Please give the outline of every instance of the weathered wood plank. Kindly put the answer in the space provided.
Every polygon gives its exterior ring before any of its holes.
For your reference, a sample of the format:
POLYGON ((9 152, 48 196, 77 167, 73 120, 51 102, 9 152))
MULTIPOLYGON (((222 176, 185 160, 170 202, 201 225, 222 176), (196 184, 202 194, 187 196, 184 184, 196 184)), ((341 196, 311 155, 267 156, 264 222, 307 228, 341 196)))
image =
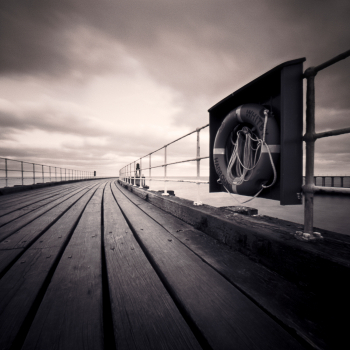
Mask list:
MULTIPOLYGON (((39 188, 34 191, 26 191, 13 193, 5 194, 0 196, 0 206, 2 207, 5 202, 7 203, 10 202, 10 203, 15 201, 28 199, 30 197, 34 196, 39 196, 47 192, 49 188, 51 192, 54 188, 55 187, 45 187, 43 188, 39 188)), ((61 187, 62 185, 58 186, 55 186, 57 190, 57 187, 61 187)))
POLYGON ((47 212, 51 209, 68 199, 74 195, 82 189, 80 189, 72 192, 51 202, 43 207, 39 208, 12 221, 5 225, 0 228, 0 241, 4 240, 12 234, 20 229, 47 212))
POLYGON ((64 194, 77 188, 86 187, 87 185, 86 183, 85 186, 79 185, 81 186, 71 186, 73 187, 47 192, 49 191, 43 193, 39 196, 29 196, 28 198, 14 201, 7 201, 3 203, 2 208, 0 208, 0 217, 2 217, 17 210, 23 209, 29 207, 33 207, 34 205, 39 206, 49 200, 64 194))
MULTIPOLYGON (((53 193, 56 191, 62 191, 62 189, 68 188, 76 184, 80 184, 80 182, 76 182, 78 183, 61 184, 61 185, 45 187, 35 189, 21 192, 11 193, 3 195, 0 195, 0 207, 2 207, 8 203, 12 203, 33 198, 39 197, 44 194, 47 193, 53 193)), ((82 181, 81 184, 83 183, 82 181)))
MULTIPOLYGON (((304 285, 299 285, 286 280, 282 277, 250 259, 238 251, 231 249, 226 245, 195 229, 190 225, 182 221, 147 202, 140 203, 137 196, 121 187, 119 188, 132 202, 136 204, 175 237, 194 252, 269 313, 288 329, 288 328, 312 347, 326 349, 332 349, 339 348, 345 341, 346 334, 343 321, 350 310, 341 301, 337 302, 327 289, 317 290, 310 290, 304 285), (328 299, 327 307, 323 301, 328 299)), ((335 292, 340 298, 343 289, 335 292)))
POLYGON ((153 264, 175 299, 180 304, 212 348, 213 349, 298 349, 302 347, 295 339, 231 284, 186 247, 172 236, 163 228, 129 201, 115 186, 111 187, 124 213, 129 219, 135 233, 142 244, 153 264))
POLYGON ((101 204, 103 188, 99 188, 88 204, 57 267, 23 345, 22 349, 62 349, 66 350, 73 349, 90 349, 95 350, 104 349, 102 302, 101 252, 101 204))
POLYGON ((60 199, 73 192, 80 191, 88 187, 86 184, 85 186, 81 186, 70 188, 72 189, 67 189, 54 196, 43 199, 40 201, 23 206, 19 202, 13 209, 15 210, 11 210, 6 214, 0 216, 0 227, 1 227, 14 220, 28 213, 32 212, 37 209, 41 208, 48 204, 52 203, 52 202, 60 199))
MULTIPOLYGON (((4 273, 17 257, 21 255, 24 250, 28 247, 46 230, 67 210, 89 191, 93 191, 97 185, 94 185, 91 189, 87 188, 71 197, 62 203, 53 208, 24 227, 19 230, 15 233, 4 240, 0 242, 0 277, 4 273)), ((41 245, 42 247, 45 242, 44 238, 40 238, 41 245)))
MULTIPOLYGON (((30 311, 35 301, 40 297, 40 291, 45 289, 48 283, 49 273, 54 266, 70 236, 84 208, 96 189, 92 189, 83 195, 75 205, 67 212, 47 231, 42 236, 40 242, 38 241, 31 246, 11 268, 0 281, 0 349, 10 349, 14 342, 19 343, 25 339, 20 339, 25 333, 26 323, 26 319, 32 317, 30 313, 34 313, 35 310, 30 311), (23 334, 20 333, 21 328, 23 334)), ((10 253, 15 250, 9 250, 1 253, 10 253)))
POLYGON ((163 285, 136 241, 119 208, 112 195, 110 187, 106 186, 104 197, 104 231, 105 251, 109 289, 111 302, 116 348, 121 349, 197 349, 201 348, 163 285))

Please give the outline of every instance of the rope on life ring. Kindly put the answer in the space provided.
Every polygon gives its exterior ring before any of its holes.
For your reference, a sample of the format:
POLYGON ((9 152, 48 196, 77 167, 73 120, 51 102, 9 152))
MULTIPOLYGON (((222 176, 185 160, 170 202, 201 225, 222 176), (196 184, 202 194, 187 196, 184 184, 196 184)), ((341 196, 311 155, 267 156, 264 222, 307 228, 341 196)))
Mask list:
POLYGON ((277 179, 276 165, 279 159, 280 149, 280 135, 278 125, 271 112, 262 105, 254 104, 246 104, 238 107, 233 110, 226 116, 219 129, 215 138, 213 151, 215 168, 221 183, 227 192, 256 197, 261 191, 274 185, 277 179), (273 176, 272 183, 268 184, 273 176))

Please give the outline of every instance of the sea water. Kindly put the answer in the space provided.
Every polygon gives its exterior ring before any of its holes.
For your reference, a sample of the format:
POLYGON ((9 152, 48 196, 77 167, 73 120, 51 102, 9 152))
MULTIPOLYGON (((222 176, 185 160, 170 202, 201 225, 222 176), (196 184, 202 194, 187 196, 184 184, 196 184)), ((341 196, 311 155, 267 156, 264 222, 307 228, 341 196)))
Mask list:
MULTIPOLYGON (((278 201, 261 198, 257 197, 247 203, 242 204, 250 197, 229 194, 223 192, 209 193, 209 184, 200 184, 185 182, 177 182, 175 177, 166 182, 167 190, 174 190, 176 196, 195 201, 197 200, 197 191, 199 186, 200 200, 205 204, 216 207, 231 206, 237 206, 241 205, 258 209, 259 215, 265 215, 294 222, 303 225, 304 219, 304 205, 295 205, 281 206, 278 201)), ((320 195, 316 194, 314 198, 314 225, 315 229, 320 228, 344 234, 350 235, 350 196, 344 196, 324 194, 320 195)), ((146 180, 146 184, 153 190, 164 190, 164 181, 159 181, 151 180, 153 181, 146 180)), ((208 181, 208 178, 201 177, 201 180, 208 181)), ((192 177, 191 181, 196 181, 192 177)))

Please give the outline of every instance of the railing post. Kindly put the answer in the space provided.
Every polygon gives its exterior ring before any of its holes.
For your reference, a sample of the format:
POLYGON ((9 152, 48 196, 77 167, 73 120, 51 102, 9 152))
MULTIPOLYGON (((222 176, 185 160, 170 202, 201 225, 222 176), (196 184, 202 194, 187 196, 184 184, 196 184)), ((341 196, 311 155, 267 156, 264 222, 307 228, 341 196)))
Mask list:
POLYGON ((24 184, 24 176, 23 165, 23 161, 21 161, 21 173, 22 183, 22 187, 24 184))
POLYGON ((44 167, 42 164, 42 181, 44 184, 44 167))
POLYGON ((7 160, 5 157, 5 180, 6 178, 5 183, 6 183, 5 187, 8 187, 8 171, 7 164, 7 160))
POLYGON ((162 193, 162 195, 167 196, 169 195, 167 191, 167 164, 166 166, 167 162, 167 146, 164 146, 164 193, 162 193))
POLYGON ((332 176, 331 179, 331 187, 334 187, 334 176, 332 176))
POLYGON ((134 175, 133 184, 132 185, 136 187, 136 161, 134 161, 133 165, 134 163, 134 175))
POLYGON ((33 184, 35 184, 35 165, 33 162, 33 184))
POLYGON ((197 198, 195 202, 192 204, 197 205, 201 205, 203 204, 201 200, 200 199, 200 159, 200 130, 201 129, 197 128, 197 148, 196 152, 197 162, 196 160, 197 166, 197 185, 196 183, 197 189, 197 198))
POLYGON ((315 142, 315 87, 314 83, 316 72, 314 69, 310 68, 305 71, 305 75, 307 80, 306 109, 306 134, 303 136, 306 143, 306 180, 303 189, 305 202, 304 205, 304 233, 313 234, 313 209, 314 187, 314 164, 315 142))
POLYGON ((343 189, 344 185, 344 177, 340 177, 341 182, 340 187, 342 187, 343 189))
POLYGON ((325 187, 325 178, 323 175, 322 180, 322 186, 325 187))
POLYGON ((149 154, 149 190, 151 186, 151 180, 152 182, 151 177, 151 154, 149 154))
POLYGON ((65 167, 65 181, 67 181, 66 176, 66 171, 67 169, 65 167))
POLYGON ((142 158, 140 158, 140 183, 139 188, 143 188, 142 181, 142 158))

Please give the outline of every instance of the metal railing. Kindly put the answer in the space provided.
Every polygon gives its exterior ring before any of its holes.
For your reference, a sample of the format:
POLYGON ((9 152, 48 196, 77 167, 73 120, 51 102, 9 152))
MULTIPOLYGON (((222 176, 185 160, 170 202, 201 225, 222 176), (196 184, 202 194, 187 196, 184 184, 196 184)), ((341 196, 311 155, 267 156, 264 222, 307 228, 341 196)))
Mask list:
MULTIPOLYGON (((315 142, 317 139, 350 133, 350 127, 318 133, 315 132, 315 77, 318 72, 350 56, 350 50, 347 51, 316 67, 311 67, 305 70, 304 77, 307 81, 306 104, 306 132, 303 138, 306 144, 306 171, 305 184, 303 187, 305 209, 304 210, 304 233, 313 234, 313 198, 315 192, 333 193, 336 191, 332 188, 327 190, 327 187, 315 186, 314 179, 315 142)), ((341 193, 350 193, 350 189, 340 188, 336 192, 341 193)))
MULTIPOLYGON (((311 235, 313 234, 313 198, 315 192, 334 194, 339 193, 346 194, 350 194, 350 188, 345 188, 344 183, 344 178, 349 178, 348 176, 315 176, 314 171, 315 143, 316 139, 350 133, 350 127, 346 128, 318 133, 315 132, 315 93, 314 78, 318 72, 350 56, 350 50, 316 67, 311 67, 305 70, 303 77, 307 79, 306 106, 306 132, 302 140, 306 142, 306 170, 305 183, 302 187, 304 195, 304 233, 311 235), (331 177, 331 187, 325 186, 327 177, 331 177), (334 181, 336 177, 340 177, 340 186, 335 186, 334 181), (316 186, 317 177, 321 177, 323 183, 319 186, 316 186)), ((142 187, 142 171, 149 169, 149 177, 151 180, 151 168, 164 167, 164 179, 159 181, 165 181, 164 195, 167 195, 167 166, 179 163, 197 161, 197 181, 179 180, 178 181, 201 183, 208 183, 208 181, 200 181, 200 160, 205 159, 210 157, 200 157, 199 131, 209 126, 209 123, 191 132, 140 158, 140 170, 139 174, 140 182, 140 187, 142 187), (167 146, 177 141, 194 133, 197 132, 197 147, 196 158, 171 163, 167 163, 167 146), (154 167, 151 166, 151 155, 156 152, 164 148, 164 164, 154 167), (142 169, 142 159, 149 156, 149 168, 142 169)), ((135 165, 135 161, 120 169, 119 177, 127 182, 136 186, 136 178, 137 174, 135 165)), ((199 187, 197 187, 197 201, 193 203, 198 205, 202 204, 199 198, 199 187)))
MULTIPOLYGON (((344 176, 346 175, 341 176, 337 175, 315 175, 314 178, 314 185, 317 186, 325 187, 346 188, 350 188, 350 176, 344 176)), ((303 178, 303 182, 305 185, 305 175, 303 178)))
POLYGON ((149 175, 148 177, 150 181, 164 181, 164 193, 161 195, 169 195, 167 187, 167 182, 170 181, 167 176, 167 167, 171 165, 195 161, 197 164, 197 170, 196 181, 186 180, 175 180, 181 182, 192 182, 197 184, 197 200, 193 203, 196 205, 201 205, 199 186, 202 183, 208 183, 208 181, 200 181, 200 161, 204 159, 208 159, 210 156, 200 157, 200 131, 206 128, 210 125, 208 124, 205 125, 196 129, 173 141, 150 153, 127 165, 120 169, 119 176, 120 178, 136 187, 137 183, 137 179, 139 179, 139 185, 141 189, 143 187, 143 183, 142 178, 145 177, 142 171, 149 170, 149 175), (197 133, 196 150, 196 157, 191 159, 167 163, 167 147, 172 144, 194 133, 197 133), (152 164, 151 155, 163 149, 164 149, 164 163, 160 165, 154 166, 152 168, 152 164), (164 166, 164 179, 152 179, 151 169, 159 168, 164 166), (142 168, 142 159, 147 157, 149 158, 149 167, 145 168, 142 168), (140 168, 138 169, 135 167, 139 159, 140 168), (137 175, 137 170, 139 170, 139 175, 137 175))
POLYGON ((0 157, 0 188, 5 187, 14 186, 29 185, 38 183, 53 182, 88 179, 94 177, 94 172, 70 169, 45 165, 16 160, 0 157))

